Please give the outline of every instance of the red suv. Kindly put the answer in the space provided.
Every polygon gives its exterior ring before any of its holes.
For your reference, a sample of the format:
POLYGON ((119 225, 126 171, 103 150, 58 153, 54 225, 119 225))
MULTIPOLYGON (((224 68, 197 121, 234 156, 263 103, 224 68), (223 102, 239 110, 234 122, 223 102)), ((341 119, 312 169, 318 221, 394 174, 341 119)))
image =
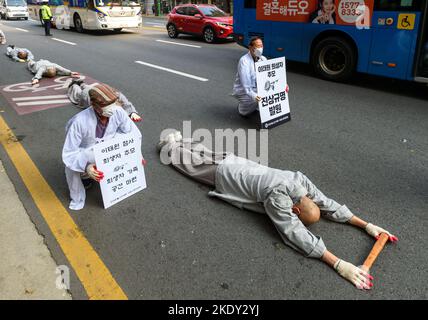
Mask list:
POLYGON ((167 29, 169 37, 176 38, 181 33, 202 36, 206 42, 211 43, 215 42, 216 39, 228 39, 232 38, 233 30, 233 18, 214 5, 197 5, 188 4, 176 6, 168 15, 167 29))

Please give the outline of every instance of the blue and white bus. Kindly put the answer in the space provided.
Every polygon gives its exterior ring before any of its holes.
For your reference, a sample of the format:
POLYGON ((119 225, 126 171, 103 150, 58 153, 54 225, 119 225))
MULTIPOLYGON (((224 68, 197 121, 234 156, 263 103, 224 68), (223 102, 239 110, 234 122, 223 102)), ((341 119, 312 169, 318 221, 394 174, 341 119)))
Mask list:
POLYGON ((234 24, 235 40, 243 46, 247 45, 249 38, 256 35, 264 39, 266 55, 272 57, 284 56, 290 60, 310 63, 321 77, 339 82, 350 77, 354 71, 411 81, 428 82, 428 0, 243 0, 234 2, 234 24))
MULTIPOLYGON (((110 29, 119 31, 123 28, 140 28, 142 25, 142 15, 141 6, 138 0, 126 1, 128 0, 49 0, 49 5, 53 15, 53 25, 61 29, 68 29, 72 27, 79 32, 86 30, 99 30, 110 29)), ((27 0, 30 17, 35 20, 40 20, 43 24, 40 13, 41 0, 27 0)))

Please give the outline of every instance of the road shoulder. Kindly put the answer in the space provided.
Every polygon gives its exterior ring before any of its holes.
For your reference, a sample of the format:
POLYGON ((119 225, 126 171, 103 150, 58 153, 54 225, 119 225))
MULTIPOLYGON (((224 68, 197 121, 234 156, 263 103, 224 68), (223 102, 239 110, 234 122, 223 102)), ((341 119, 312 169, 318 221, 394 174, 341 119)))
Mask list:
POLYGON ((0 201, 0 255, 3 259, 0 259, 0 299, 5 300, 16 300, 31 299, 68 300, 72 298, 66 290, 56 288, 57 277, 60 275, 56 273, 57 266, 44 242, 43 237, 39 234, 18 197, 13 185, 6 173, 0 160, 0 192, 1 196, 0 201))

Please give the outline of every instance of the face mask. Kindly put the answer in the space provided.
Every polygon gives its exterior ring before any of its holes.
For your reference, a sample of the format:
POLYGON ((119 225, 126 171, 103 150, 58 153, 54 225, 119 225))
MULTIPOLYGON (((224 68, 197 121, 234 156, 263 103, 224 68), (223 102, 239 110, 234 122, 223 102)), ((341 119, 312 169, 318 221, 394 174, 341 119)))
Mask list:
POLYGON ((110 117, 115 113, 113 112, 119 108, 117 104, 115 103, 114 103, 102 108, 102 116, 110 118, 108 117, 110 117))
POLYGON ((257 48, 255 49, 254 50, 254 55, 259 58, 262 56, 263 52, 263 48, 257 48))

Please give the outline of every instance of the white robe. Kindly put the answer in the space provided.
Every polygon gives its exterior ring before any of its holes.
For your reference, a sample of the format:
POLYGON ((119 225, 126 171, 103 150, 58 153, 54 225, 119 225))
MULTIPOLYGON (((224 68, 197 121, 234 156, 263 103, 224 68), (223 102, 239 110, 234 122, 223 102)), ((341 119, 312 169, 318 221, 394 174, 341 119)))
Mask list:
MULTIPOLYGON (((238 110, 241 115, 247 115, 253 112, 257 109, 258 103, 256 100, 257 92, 256 72, 254 59, 249 51, 247 54, 241 57, 238 64, 238 68, 232 94, 239 102, 238 106, 238 110)), ((265 56, 261 56, 259 61, 267 60, 265 56)))
POLYGON ((77 114, 67 123, 66 130, 66 136, 62 154, 62 158, 65 165, 65 173, 70 192, 70 196, 71 200, 69 208, 73 210, 79 210, 83 208, 85 203, 86 195, 85 189, 81 180, 81 174, 86 172, 87 165, 95 162, 93 151, 93 146, 97 143, 114 138, 118 134, 126 134, 134 131, 137 137, 141 137, 140 131, 122 108, 118 108, 110 118, 103 137, 101 138, 96 138, 97 117, 93 108, 90 107, 77 114))

